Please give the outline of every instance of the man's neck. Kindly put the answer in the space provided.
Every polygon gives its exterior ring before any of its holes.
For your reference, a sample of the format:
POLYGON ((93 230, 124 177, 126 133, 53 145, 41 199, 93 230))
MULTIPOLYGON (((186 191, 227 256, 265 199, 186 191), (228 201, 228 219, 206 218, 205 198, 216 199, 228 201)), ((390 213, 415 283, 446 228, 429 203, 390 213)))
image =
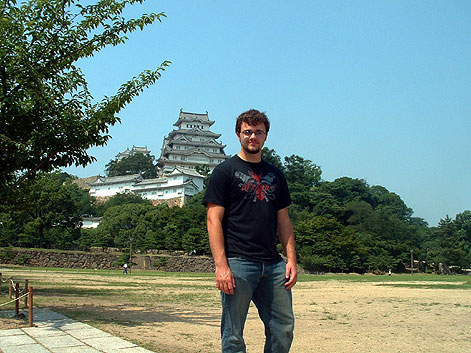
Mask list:
POLYGON ((253 163, 257 163, 261 161, 261 152, 259 152, 255 154, 248 153, 244 150, 242 149, 239 153, 238 155, 242 160, 253 163))

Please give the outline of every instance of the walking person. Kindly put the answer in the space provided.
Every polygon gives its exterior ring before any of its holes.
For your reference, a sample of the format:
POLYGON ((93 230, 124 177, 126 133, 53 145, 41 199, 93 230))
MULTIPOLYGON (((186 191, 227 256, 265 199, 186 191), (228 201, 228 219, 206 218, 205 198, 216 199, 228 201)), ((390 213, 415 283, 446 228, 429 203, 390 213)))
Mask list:
POLYGON ((294 234, 287 208, 291 201, 285 177, 280 170, 262 159, 262 149, 269 131, 270 123, 265 113, 253 109, 243 113, 237 118, 235 131, 241 145, 240 153, 218 165, 213 171, 203 201, 207 208, 207 225, 211 249, 215 265, 215 276, 217 288, 221 291, 222 308, 221 329, 222 353, 246 352, 246 346, 242 336, 250 302, 253 301, 264 324, 266 337, 264 353, 284 353, 289 352, 293 338, 294 324, 291 289, 297 282, 297 265, 294 234), (286 264, 277 250, 277 234, 286 255, 286 264))

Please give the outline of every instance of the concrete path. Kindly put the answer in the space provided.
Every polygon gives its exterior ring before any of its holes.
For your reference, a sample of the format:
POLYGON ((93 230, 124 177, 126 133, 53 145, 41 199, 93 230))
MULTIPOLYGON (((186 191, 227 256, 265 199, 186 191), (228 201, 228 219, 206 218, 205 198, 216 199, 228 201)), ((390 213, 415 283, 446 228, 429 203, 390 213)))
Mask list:
POLYGON ((104 353, 153 353, 150 351, 142 348, 132 343, 104 332, 91 326, 71 319, 63 315, 47 309, 38 309, 34 309, 34 321, 35 327, 29 327, 17 329, 0 330, 0 351, 4 353, 104 353))

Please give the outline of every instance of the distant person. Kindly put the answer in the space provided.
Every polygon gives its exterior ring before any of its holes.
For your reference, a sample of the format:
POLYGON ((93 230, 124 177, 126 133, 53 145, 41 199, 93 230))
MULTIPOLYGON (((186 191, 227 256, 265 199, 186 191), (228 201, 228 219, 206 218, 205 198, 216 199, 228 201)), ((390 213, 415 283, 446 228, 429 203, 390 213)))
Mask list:
POLYGON ((392 273, 391 269, 389 269, 388 274, 390 277, 392 273))
POLYGON ((127 274, 127 270, 128 266, 126 262, 123 266, 123 274, 127 274))
POLYGON ((217 288, 221 290, 222 308, 221 329, 222 353, 246 352, 246 347, 243 337, 243 331, 250 303, 253 301, 264 324, 266 337, 264 353, 288 353, 293 339, 294 320, 291 289, 297 282, 297 265, 294 234, 287 208, 291 202, 286 180, 281 171, 261 158, 262 148, 266 140, 270 125, 269 121, 265 114, 256 110, 249 110, 237 117, 235 131, 242 147, 239 153, 217 166, 212 173, 202 202, 207 208, 207 224, 211 249, 216 268, 215 273, 217 288), (283 260, 277 250, 277 234, 287 256, 287 264, 283 260))

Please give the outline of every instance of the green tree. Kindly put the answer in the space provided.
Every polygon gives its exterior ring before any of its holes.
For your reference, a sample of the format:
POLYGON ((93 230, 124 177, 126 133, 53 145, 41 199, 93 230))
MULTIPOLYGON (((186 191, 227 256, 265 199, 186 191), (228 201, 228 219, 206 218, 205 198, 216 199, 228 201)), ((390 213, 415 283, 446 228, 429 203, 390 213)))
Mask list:
POLYGON ((102 220, 97 228, 98 243, 97 246, 107 247, 111 247, 115 246, 124 249, 128 249, 132 241, 133 248, 146 250, 146 240, 147 232, 150 228, 151 224, 146 216, 153 206, 149 204, 142 204, 130 203, 109 208, 105 213, 102 220))
POLYGON ((369 188, 365 180, 349 178, 350 177, 343 177, 335 179, 333 182, 324 182, 320 187, 320 191, 331 194, 336 200, 339 205, 344 205, 349 202, 354 201, 365 201, 371 204, 371 196, 369 188))
POLYGON ((329 271, 336 267, 336 262, 334 258, 334 242, 332 241, 335 236, 339 235, 343 227, 335 218, 323 216, 310 216, 294 226, 299 256, 301 265, 310 270, 317 271, 329 269, 329 271))
POLYGON ((115 115, 146 88, 154 83, 169 64, 167 60, 154 70, 146 70, 120 86, 116 94, 104 97, 100 102, 95 103, 87 85, 84 75, 76 64, 80 59, 90 57, 107 46, 126 43, 128 34, 162 19, 165 13, 145 14, 136 19, 125 19, 122 14, 126 7, 141 3, 145 0, 109 0, 83 6, 78 0, 25 0, 18 4, 16 0, 0 0, 0 166, 0 191, 4 197, 23 181, 34 177, 38 174, 74 164, 85 166, 96 159, 86 151, 93 146, 104 146, 109 139, 108 128, 121 120, 115 115))
POLYGON ((456 215, 455 220, 454 222, 456 227, 459 234, 459 238, 471 245, 471 211, 468 210, 456 215))
POLYGON ((95 228, 86 228, 88 229, 81 228, 80 232, 80 236, 78 240, 77 241, 77 247, 81 250, 86 250, 90 249, 90 247, 100 246, 101 245, 99 239, 97 231, 95 228))
POLYGON ((462 266, 467 268, 471 268, 471 211, 467 210, 455 216, 455 221, 454 221, 457 232, 457 237, 460 244, 463 250, 463 257, 461 261, 462 266))
POLYGON ((150 221, 150 231, 147 235, 148 249, 166 249, 166 245, 164 229, 169 222, 171 218, 170 207, 166 204, 162 204, 152 208, 146 215, 146 220, 150 221))
POLYGON ((292 155, 292 156, 284 158, 284 164, 283 168, 291 195, 294 204, 301 209, 305 209, 312 210, 313 206, 313 187, 319 185, 321 178, 321 168, 310 161, 296 155, 292 155))
POLYGON ((390 192, 385 188, 381 186, 372 186, 370 189, 373 207, 384 210, 386 212, 400 219, 405 221, 409 221, 411 217, 413 212, 411 208, 407 207, 403 201, 397 194, 390 192))
POLYGON ((146 179, 153 178, 157 177, 157 171, 156 167, 153 162, 154 158, 153 156, 141 153, 137 153, 124 158, 119 161, 111 160, 106 166, 105 173, 110 177, 124 175, 138 174, 142 174, 143 178, 146 179))
POLYGON ((119 206, 127 204, 145 204, 149 205, 151 204, 150 200, 142 198, 141 196, 133 193, 119 193, 109 198, 106 202, 102 203, 95 202, 94 205, 92 214, 95 216, 103 216, 106 211, 110 208, 115 206, 119 206))
POLYGON ((71 183, 71 179, 64 180, 66 173, 52 173, 39 175, 34 181, 26 183, 17 195, 21 197, 21 207, 12 207, 6 213, 7 217, 14 226, 18 235, 13 238, 17 245, 36 247, 47 247, 68 249, 74 247, 76 239, 80 236, 78 227, 80 223, 80 215, 84 205, 90 200, 87 192, 79 189, 76 185, 71 183))
POLYGON ((387 269, 395 268, 398 262, 396 258, 395 260, 385 249, 381 248, 376 248, 378 249, 374 253, 369 255, 367 263, 369 269, 372 270, 378 269, 384 271, 389 270, 387 269))
POLYGON ((447 265, 453 265, 466 267, 470 265, 470 244, 465 235, 469 219, 465 220, 469 217, 468 211, 458 215, 454 222, 448 215, 445 218, 440 220, 437 227, 433 230, 433 240, 431 243, 430 256, 432 261, 436 263, 443 263, 447 265))
POLYGON ((270 163, 281 170, 285 169, 284 168, 281 158, 275 151, 274 149, 270 149, 266 147, 263 147, 262 152, 262 158, 266 161, 270 163))
POLYGON ((182 247, 185 251, 190 252, 194 250, 198 253, 207 254, 211 254, 207 232, 206 215, 206 208, 202 204, 202 200, 205 192, 201 192, 191 198, 183 208, 185 215, 186 222, 188 223, 188 228, 183 237, 182 247))
POLYGON ((314 186, 319 185, 321 179, 322 169, 311 161, 296 155, 292 155, 284 158, 284 170, 287 182, 292 185, 298 184, 306 188, 309 188, 314 186))
POLYGON ((203 182, 204 188, 206 188, 209 182, 209 180, 211 172, 210 168, 206 165, 197 165, 195 168, 196 171, 203 176, 204 176, 204 178, 203 182))

